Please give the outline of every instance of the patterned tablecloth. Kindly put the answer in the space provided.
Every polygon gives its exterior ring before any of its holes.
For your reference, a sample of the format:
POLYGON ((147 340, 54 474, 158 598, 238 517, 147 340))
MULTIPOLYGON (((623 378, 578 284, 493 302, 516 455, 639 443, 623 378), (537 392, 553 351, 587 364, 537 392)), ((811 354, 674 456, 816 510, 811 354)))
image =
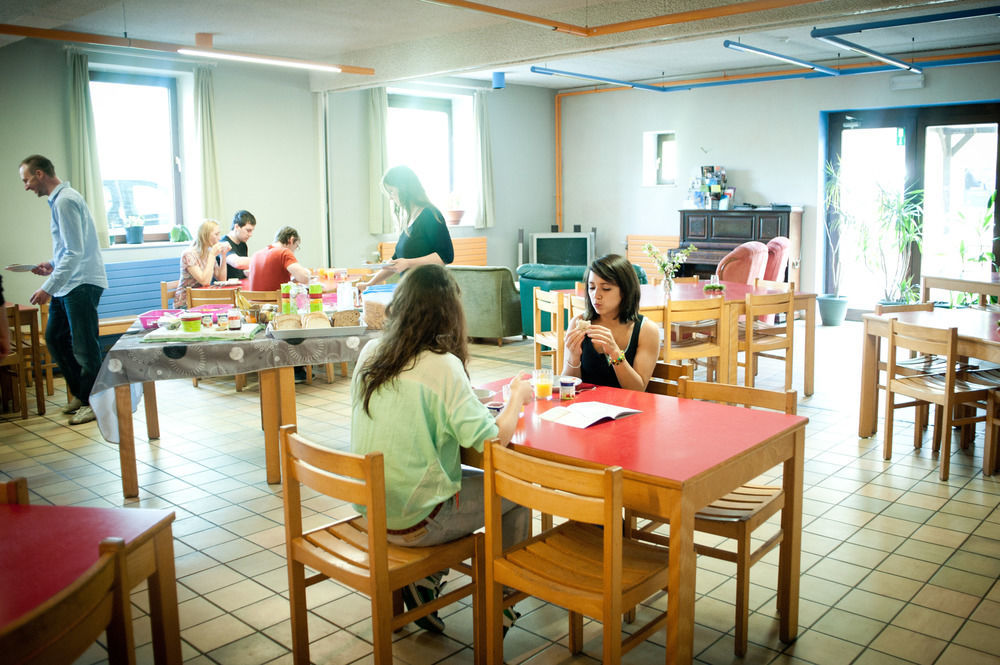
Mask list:
POLYGON ((212 341, 185 343, 142 343, 143 332, 123 335, 107 353, 92 391, 91 400, 102 435, 110 442, 118 442, 117 421, 113 387, 131 383, 133 413, 142 394, 142 383, 169 379, 235 375, 269 368, 355 361, 365 343, 376 335, 370 332, 356 336, 277 340, 260 333, 253 340, 231 341, 212 341))

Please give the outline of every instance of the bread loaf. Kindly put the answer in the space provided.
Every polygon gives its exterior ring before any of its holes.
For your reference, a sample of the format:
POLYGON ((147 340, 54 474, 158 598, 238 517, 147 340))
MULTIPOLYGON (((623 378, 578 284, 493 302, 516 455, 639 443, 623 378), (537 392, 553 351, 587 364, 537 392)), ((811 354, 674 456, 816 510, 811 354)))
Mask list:
POLYGON ((386 304, 372 299, 365 299, 363 303, 365 323, 369 329, 378 330, 383 329, 386 316, 386 304))
POLYGON ((326 328, 331 326, 330 321, 325 313, 319 311, 306 313, 302 317, 302 328, 326 328))
POLYGON ((356 310, 343 310, 334 313, 332 319, 333 326, 337 327, 352 326, 356 326, 360 325, 360 313, 356 310))
POLYGON ((298 314, 281 314, 275 317, 272 321, 272 327, 276 330, 298 329, 302 327, 302 321, 298 314))

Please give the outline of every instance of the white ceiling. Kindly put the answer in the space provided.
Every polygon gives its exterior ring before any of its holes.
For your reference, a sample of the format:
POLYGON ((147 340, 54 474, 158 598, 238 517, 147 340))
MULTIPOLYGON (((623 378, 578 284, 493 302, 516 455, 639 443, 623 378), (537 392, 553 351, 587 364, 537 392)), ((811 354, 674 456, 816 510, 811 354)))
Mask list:
MULTIPOLYGON (((585 84, 578 80, 529 73, 532 64, 625 80, 647 82, 787 68, 783 63, 722 48, 725 38, 826 65, 858 61, 858 56, 810 38, 811 29, 992 6, 1000 3, 946 0, 930 3, 911 0, 790 0, 791 6, 728 17, 692 21, 598 37, 578 37, 484 13, 412 0, 177 0, 6 0, 0 6, 0 23, 192 45, 197 32, 214 33, 215 48, 370 67, 377 71, 374 77, 344 74, 331 75, 322 83, 330 89, 347 89, 429 76, 458 75, 487 80, 492 71, 505 71, 508 82, 570 90, 585 84)), ((1000 17, 989 16, 953 21, 875 30, 844 36, 850 40, 903 59, 932 51, 1000 49, 1000 17)), ((725 0, 708 3, 697 0, 482 0, 484 4, 579 25, 596 26, 740 2, 725 0)), ((0 48, 19 38, 0 35, 0 48)))

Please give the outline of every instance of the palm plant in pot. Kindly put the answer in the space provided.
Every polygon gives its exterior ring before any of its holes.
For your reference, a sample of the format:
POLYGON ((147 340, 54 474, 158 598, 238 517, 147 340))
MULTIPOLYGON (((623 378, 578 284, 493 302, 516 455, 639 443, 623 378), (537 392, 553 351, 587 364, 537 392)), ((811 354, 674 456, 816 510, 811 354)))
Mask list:
POLYGON ((904 303, 915 302, 919 296, 918 285, 913 283, 910 268, 913 249, 920 251, 922 239, 922 191, 909 188, 892 190, 879 186, 876 203, 874 223, 866 226, 861 235, 862 255, 866 264, 871 271, 881 277, 881 303, 904 303))
POLYGON ((825 200, 826 213, 824 220, 824 228, 829 250, 829 273, 833 289, 832 293, 822 294, 816 298, 823 326, 836 326, 843 322, 847 308, 847 299, 839 294, 840 281, 842 273, 842 266, 840 245, 843 234, 847 228, 855 225, 855 220, 851 213, 842 205, 842 184, 839 167, 827 162, 826 167, 825 200))

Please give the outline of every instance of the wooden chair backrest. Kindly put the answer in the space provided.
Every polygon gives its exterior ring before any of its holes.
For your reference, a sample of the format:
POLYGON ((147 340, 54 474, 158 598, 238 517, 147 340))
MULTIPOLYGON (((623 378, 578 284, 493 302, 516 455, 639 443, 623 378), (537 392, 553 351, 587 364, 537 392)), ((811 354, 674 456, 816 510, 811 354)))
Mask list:
POLYGON ((677 397, 724 403, 739 404, 748 408, 753 407, 783 412, 792 415, 797 414, 797 392, 792 390, 786 391, 777 391, 722 383, 695 381, 683 376, 678 381, 677 397))
MULTIPOLYGON (((485 236, 451 238, 454 252, 454 259, 451 265, 475 265, 484 266, 488 265, 487 258, 487 239, 485 236)), ((393 240, 378 243, 378 250, 382 262, 391 260, 396 244, 393 240)))
POLYGON ((923 302, 925 303, 905 304, 876 304, 874 313, 880 316, 885 314, 894 313, 916 311, 934 311, 934 302, 923 302))
POLYGON ((662 361, 658 361, 654 367, 653 373, 647 386, 645 392, 671 396, 677 396, 679 388, 678 383, 680 379, 690 376, 691 367, 686 365, 675 364, 662 361))
POLYGON ((231 289, 193 288, 189 287, 186 289, 187 299, 187 309, 208 304, 224 304, 235 305, 237 289, 231 289))
POLYGON ((686 277, 674 277, 673 280, 674 283, 697 283, 700 281, 698 276, 688 276, 686 277))
POLYGON ((0 631, 0 651, 4 657, 4 662, 55 665, 73 663, 106 630, 110 663, 134 665, 135 661, 126 570, 124 541, 119 538, 108 538, 100 543, 100 558, 73 583, 34 609, 0 631))
POLYGON ((747 320, 773 314, 786 314, 786 327, 790 336, 794 326, 794 284, 790 284, 789 289, 782 293, 765 295, 747 294, 745 299, 746 313, 747 320))
POLYGON ((573 295, 569 297, 569 312, 568 316, 570 321, 577 316, 586 313, 586 300, 587 296, 573 295))
POLYGON ((368 525, 368 551, 371 563, 367 566, 345 560, 337 568, 358 589, 366 588, 368 584, 388 584, 384 466, 382 453, 369 453, 363 456, 319 446, 298 435, 295 425, 285 425, 280 428, 280 437, 286 537, 289 541, 301 537, 303 532, 300 483, 313 490, 342 501, 365 506, 368 525))
POLYGON ((754 288, 769 288, 774 290, 789 291, 794 292, 794 283, 757 278, 754 282, 754 288))
POLYGON ((9 331, 11 354, 5 359, 0 356, 0 362, 4 365, 9 365, 18 363, 23 353, 23 345, 24 343, 21 316, 19 306, 15 304, 7 304, 5 308, 8 323, 9 331))
POLYGON ((280 290, 268 291, 253 291, 239 289, 237 299, 241 296, 250 302, 263 303, 269 303, 280 304, 281 294, 280 290))
POLYGON ((27 479, 23 477, 17 477, 3 483, 0 493, 0 504, 4 504, 29 505, 29 497, 27 479))
POLYGON ((955 362, 957 358, 957 328, 942 329, 900 322, 896 318, 889 319, 890 326, 888 342, 887 378, 895 376, 896 355, 895 350, 901 348, 916 352, 925 355, 935 355, 945 359, 949 381, 953 379, 955 371, 955 362))
POLYGON ((555 291, 546 291, 538 287, 534 287, 534 328, 537 333, 540 329, 543 314, 549 316, 550 330, 557 331, 562 336, 564 328, 564 311, 563 294, 555 291))
POLYGON ((170 309, 169 304, 175 293, 179 285, 179 280, 174 280, 172 281, 161 281, 160 284, 161 309, 170 309))
POLYGON ((642 247, 647 243, 652 243, 662 254, 667 255, 670 250, 678 248, 680 243, 680 236, 650 235, 626 235, 627 258, 630 263, 641 266, 651 278, 660 274, 658 266, 646 253, 642 247))
POLYGON ((694 321, 711 320, 721 320, 723 316, 724 299, 721 295, 703 299, 689 300, 680 300, 670 299, 665 307, 665 325, 669 325, 694 321))

